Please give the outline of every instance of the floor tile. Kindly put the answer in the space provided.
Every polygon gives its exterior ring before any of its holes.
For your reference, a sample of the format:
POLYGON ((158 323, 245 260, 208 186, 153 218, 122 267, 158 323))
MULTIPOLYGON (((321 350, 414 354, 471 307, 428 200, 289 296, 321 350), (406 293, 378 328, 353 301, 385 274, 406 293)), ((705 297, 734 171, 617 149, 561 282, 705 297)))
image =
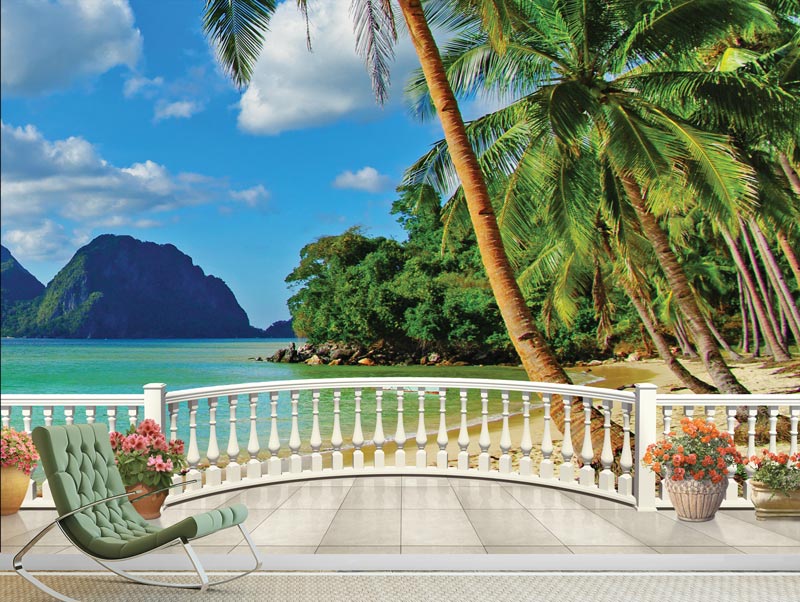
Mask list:
POLYGON ((405 476, 402 478, 403 486, 424 487, 438 487, 449 488, 450 486, 451 479, 440 477, 427 477, 405 476))
POLYGON ((197 498, 168 506, 166 508, 185 508, 192 509, 196 511, 204 511, 214 509, 222 506, 231 505, 230 500, 239 495, 239 491, 227 491, 205 496, 201 498, 197 498))
POLYGON ((576 554, 654 554, 658 552, 647 546, 569 546, 571 553, 576 554))
MULTIPOLYGON (((75 547, 71 545, 67 546, 59 545, 48 545, 38 544, 27 554, 39 555, 56 554, 65 551, 71 551, 74 553, 79 553, 75 547)), ((0 545, 0 554, 17 554, 24 546, 24 544, 11 546, 7 545, 0 545)))
POLYGON ((577 493, 570 491, 563 491, 563 495, 564 495, 580 504, 584 507, 590 509, 615 509, 620 507, 620 506, 632 508, 632 506, 624 505, 612 500, 587 494, 577 493))
POLYGON ((337 511, 332 509, 322 509, 318 510, 306 509, 280 509, 274 511, 270 516, 251 532, 251 536, 255 544, 277 546, 318 546, 335 516, 337 511))
MULTIPOLYGON (((733 547, 746 554, 778 554, 785 555, 796 554, 800 555, 800 546, 794 547, 752 546, 745 546, 739 545, 733 547)), ((800 564, 800 559, 797 560, 800 564)))
POLYGON ((403 509, 462 509, 461 502, 453 490, 449 486, 445 487, 411 487, 407 486, 403 488, 402 505, 403 509))
POLYGON ((413 510, 402 510, 402 546, 426 546, 430 545, 459 546, 463 545, 472 546, 483 546, 482 542, 476 533, 466 514, 463 510, 438 509, 429 509, 413 510))
POLYGON ((741 554, 742 552, 731 546, 694 547, 668 546, 653 546, 653 549, 660 554, 741 554))
POLYGON ((600 509, 594 511, 597 515, 649 546, 716 546, 725 545, 722 541, 692 529, 677 521, 653 512, 638 512, 624 507, 610 510, 600 509))
POLYGON ((467 515, 481 540, 484 546, 519 546, 562 545, 560 541, 539 521, 532 516, 525 508, 513 509, 488 510, 482 509, 466 509, 467 515))
POLYGON ((3 542, 12 537, 29 532, 33 532, 31 536, 49 524, 59 516, 54 510, 26 510, 24 509, 12 514, 0 517, 0 532, 3 542))
POLYGON ((341 510, 337 513, 320 543, 321 546, 390 545, 401 545, 401 513, 399 509, 364 509, 362 510, 341 510))
MULTIPOLYGON (((726 544, 733 546, 746 542, 750 546, 796 546, 798 542, 794 539, 762 528, 758 525, 751 524, 723 513, 718 512, 712 520, 704 522, 692 522, 680 521, 684 525, 714 538, 726 544)), ((679 521, 673 509, 661 512, 666 516, 679 521)))
POLYGON ((797 540, 800 544, 800 520, 788 517, 780 518, 776 517, 763 520, 757 520, 754 509, 740 510, 720 510, 717 514, 737 519, 755 526, 761 529, 767 530, 797 540))
POLYGON ((399 545, 393 546, 328 546, 320 545, 315 552, 318 554, 367 554, 371 555, 376 554, 401 554, 401 549, 399 545))
POLYGON ((486 509, 490 510, 505 509, 521 509, 522 507, 519 501, 510 494, 501 486, 487 487, 482 486, 478 487, 455 486, 454 489, 457 496, 462 505, 466 509, 486 509))
POLYGON ((338 509, 341 505, 351 488, 351 485, 342 485, 336 484, 324 488, 308 485, 304 485, 299 489, 281 505, 281 509, 338 509))
POLYGON ((522 485, 512 484, 503 486, 505 490, 517 500, 523 507, 530 508, 580 509, 585 508, 581 504, 556 489, 531 485, 522 485))
POLYGON ((377 476, 373 477, 359 477, 354 480, 353 487, 398 487, 402 486, 402 477, 398 476, 377 476))
MULTIPOLYGON (((260 553, 265 555, 286 554, 313 554, 316 552, 317 546, 274 546, 258 545, 257 548, 260 553)), ((250 551, 248 545, 242 545, 235 547, 232 553, 239 554, 250 555, 250 551)))
POLYGON ((322 488, 329 487, 334 487, 353 486, 358 479, 351 477, 344 477, 342 478, 318 479, 313 479, 302 483, 302 485, 313 487, 318 487, 322 488))
POLYGON ((486 552, 489 554, 571 554, 570 549, 565 546, 559 545, 551 546, 486 546, 486 552))
POLYGON ((598 545, 621 546, 641 546, 642 542, 623 531, 589 510, 528 509, 528 511, 536 518, 563 543, 568 546, 598 545))
POLYGON ((350 490, 348 494, 341 505, 341 509, 396 509, 401 507, 401 501, 403 494, 401 487, 393 486, 357 487, 353 486, 350 490))
POLYGON ((482 546, 412 546, 404 545, 402 548, 402 554, 486 554, 486 549, 482 546))
POLYGON ((282 504, 302 486, 299 484, 277 484, 247 489, 238 493, 234 496, 227 500, 227 504, 244 503, 249 509, 256 508, 278 508, 282 504))

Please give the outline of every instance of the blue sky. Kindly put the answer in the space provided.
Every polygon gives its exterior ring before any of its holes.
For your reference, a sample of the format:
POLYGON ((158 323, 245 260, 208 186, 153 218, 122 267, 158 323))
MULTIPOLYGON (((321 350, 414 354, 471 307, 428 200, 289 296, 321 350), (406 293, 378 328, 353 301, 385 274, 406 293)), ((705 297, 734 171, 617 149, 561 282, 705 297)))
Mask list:
POLYGON ((404 169, 442 136, 437 122, 422 124, 409 115, 401 96, 405 78, 418 63, 406 37, 398 45, 390 103, 382 109, 375 104, 361 60, 355 54, 348 0, 315 0, 310 3, 314 52, 306 50, 304 27, 293 0, 279 6, 249 89, 239 93, 222 75, 201 30, 202 1, 174 0, 7 0, 2 5, 2 241, 25 267, 46 284, 80 247, 101 233, 128 234, 143 240, 175 244, 208 273, 226 280, 255 326, 265 327, 275 320, 288 318, 286 276, 298 262, 301 247, 322 235, 337 234, 357 224, 373 235, 403 237, 389 210, 404 169))

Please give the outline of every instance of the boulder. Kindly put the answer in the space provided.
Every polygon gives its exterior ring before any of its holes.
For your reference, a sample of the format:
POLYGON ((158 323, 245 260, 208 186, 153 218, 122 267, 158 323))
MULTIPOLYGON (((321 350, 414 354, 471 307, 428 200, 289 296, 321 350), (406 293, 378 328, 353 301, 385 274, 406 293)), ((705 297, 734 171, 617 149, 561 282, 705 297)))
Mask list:
POLYGON ((640 360, 640 354, 637 352, 633 352, 627 356, 626 361, 631 362, 635 362, 640 360))
POLYGON ((359 365, 370 366, 375 366, 375 362, 370 358, 366 357, 358 360, 357 362, 359 365))
POLYGON ((321 359, 318 354, 314 354, 308 359, 304 362, 308 365, 321 365, 324 363, 321 359))
POLYGON ((342 360, 341 358, 338 358, 331 360, 328 365, 331 366, 337 366, 342 364, 342 360))

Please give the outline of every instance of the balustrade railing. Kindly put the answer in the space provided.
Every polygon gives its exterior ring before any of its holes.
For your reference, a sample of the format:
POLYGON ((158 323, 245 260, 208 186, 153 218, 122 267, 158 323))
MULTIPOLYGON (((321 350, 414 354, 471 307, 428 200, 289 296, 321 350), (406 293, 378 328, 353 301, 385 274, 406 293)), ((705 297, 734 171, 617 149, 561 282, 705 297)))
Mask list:
MULTIPOLYGON (((782 446, 792 453, 797 451, 800 395, 662 395, 654 385, 640 384, 632 392, 591 387, 516 381, 463 379, 360 378, 264 382, 171 391, 161 384, 147 384, 140 395, 31 395, 5 394, 0 397, 2 425, 14 424, 28 432, 38 424, 107 421, 110 430, 123 430, 144 418, 155 418, 171 439, 185 439, 189 474, 175 477, 175 483, 199 479, 168 497, 168 504, 215 491, 283 481, 351 475, 400 474, 426 474, 511 480, 591 493, 650 510, 671 505, 650 471, 639 468, 647 445, 674 428, 679 417, 703 415, 730 432, 746 423, 746 440, 739 448, 749 456, 756 452, 759 407, 768 422, 768 447, 773 451, 782 446), (778 442, 778 418, 788 422, 789 442, 778 442), (614 450, 614 423, 622 427, 622 446, 614 450), (406 428, 416 421, 416 431, 407 433, 406 428), (563 404, 563 411, 554 412, 555 404, 563 404), (603 423, 591 419, 598 411, 603 423), (227 435, 225 453, 219 448, 227 435), (556 424, 554 417, 562 417, 563 425, 556 424), (602 427, 602 437, 591 435, 602 427)), ((749 506, 748 482, 740 485, 731 466, 725 506, 749 506)), ((47 486, 33 483, 25 506, 52 506, 47 486)))

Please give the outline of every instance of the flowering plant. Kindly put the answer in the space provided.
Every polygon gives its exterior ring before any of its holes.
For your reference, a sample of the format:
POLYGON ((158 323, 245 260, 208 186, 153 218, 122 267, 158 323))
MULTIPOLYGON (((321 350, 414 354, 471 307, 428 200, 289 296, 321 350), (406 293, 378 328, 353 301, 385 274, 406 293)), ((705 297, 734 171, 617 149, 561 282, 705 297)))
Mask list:
POLYGON ((753 455, 750 459, 749 466, 754 469, 751 479, 762 483, 769 488, 779 491, 788 497, 791 491, 800 490, 800 453, 790 455, 786 453, 772 453, 764 449, 761 457, 753 455))
POLYGON ((3 468, 12 467, 22 471, 27 475, 30 475, 36 465, 39 455, 29 434, 24 432, 19 432, 11 428, 3 427, 0 433, 0 464, 3 468))
POLYGON ((178 439, 168 442, 157 423, 151 419, 146 419, 136 427, 131 426, 125 434, 115 431, 110 433, 110 442, 121 477, 125 486, 141 483, 151 487, 161 488, 169 486, 173 475, 182 472, 187 465, 184 453, 184 442, 178 439))
POLYGON ((648 446, 642 462, 663 479, 668 478, 674 481, 680 481, 692 479, 697 481, 706 480, 717 483, 726 478, 728 467, 742 462, 742 458, 734 445, 732 436, 726 432, 720 432, 714 424, 700 419, 691 419, 686 417, 681 420, 681 435, 671 432, 666 439, 648 446))

